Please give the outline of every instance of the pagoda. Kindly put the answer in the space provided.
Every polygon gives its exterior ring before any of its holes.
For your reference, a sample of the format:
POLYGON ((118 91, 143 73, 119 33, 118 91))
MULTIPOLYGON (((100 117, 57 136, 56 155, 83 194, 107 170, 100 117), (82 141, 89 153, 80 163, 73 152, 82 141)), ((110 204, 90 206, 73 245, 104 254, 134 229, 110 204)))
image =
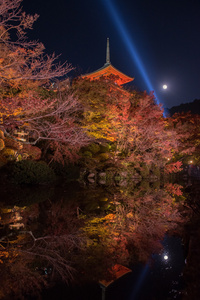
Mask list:
POLYGON ((119 85, 120 86, 133 80, 135 79, 133 78, 128 76, 123 73, 115 68, 111 63, 110 60, 110 53, 109 42, 109 38, 107 38, 106 58, 106 63, 100 68, 93 72, 83 75, 82 74, 82 78, 87 78, 93 80, 99 79, 100 77, 104 76, 108 77, 107 76, 113 75, 117 77, 116 78, 115 83, 119 85))

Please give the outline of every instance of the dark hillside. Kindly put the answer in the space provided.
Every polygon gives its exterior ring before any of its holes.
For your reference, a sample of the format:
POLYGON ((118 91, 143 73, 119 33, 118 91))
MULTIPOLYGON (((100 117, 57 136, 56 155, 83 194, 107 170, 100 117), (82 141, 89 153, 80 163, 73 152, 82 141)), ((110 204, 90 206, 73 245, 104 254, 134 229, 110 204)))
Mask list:
POLYGON ((190 111, 193 114, 200 114, 200 99, 195 99, 193 102, 181 104, 178 106, 173 106, 172 108, 168 109, 168 111, 171 117, 174 113, 182 112, 186 112, 185 113, 190 111))

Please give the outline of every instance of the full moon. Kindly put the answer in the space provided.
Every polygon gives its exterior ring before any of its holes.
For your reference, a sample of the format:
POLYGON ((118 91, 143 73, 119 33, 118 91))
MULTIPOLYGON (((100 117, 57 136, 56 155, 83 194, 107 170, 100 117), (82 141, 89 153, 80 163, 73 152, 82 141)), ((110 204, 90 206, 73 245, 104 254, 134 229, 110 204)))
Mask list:
POLYGON ((165 83, 163 86, 163 89, 167 89, 167 85, 165 83))
POLYGON ((168 256, 166 255, 164 255, 164 259, 167 260, 168 260, 168 256))

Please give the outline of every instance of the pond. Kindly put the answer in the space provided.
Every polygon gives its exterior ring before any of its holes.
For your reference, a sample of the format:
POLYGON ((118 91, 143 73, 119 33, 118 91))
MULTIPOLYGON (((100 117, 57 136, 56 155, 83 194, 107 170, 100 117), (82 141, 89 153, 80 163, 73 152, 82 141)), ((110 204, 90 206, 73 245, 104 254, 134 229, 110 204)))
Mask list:
POLYGON ((187 259, 191 241, 190 236, 192 231, 191 218, 197 207, 198 184, 185 182, 182 186, 178 183, 143 182, 133 182, 131 186, 115 184, 98 186, 75 182, 62 184, 58 186, 17 187, 1 185, 0 250, 1 285, 0 299, 86 299, 127 300, 134 299, 138 300, 163 299, 187 299, 185 291, 188 277, 187 266, 187 259))

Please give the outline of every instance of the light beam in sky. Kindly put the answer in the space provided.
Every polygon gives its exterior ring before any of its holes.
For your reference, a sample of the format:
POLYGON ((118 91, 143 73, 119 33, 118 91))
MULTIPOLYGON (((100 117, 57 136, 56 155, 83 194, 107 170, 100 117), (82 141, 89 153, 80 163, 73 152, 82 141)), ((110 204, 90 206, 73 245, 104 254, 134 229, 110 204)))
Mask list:
POLYGON ((147 263, 142 270, 138 277, 136 282, 135 283, 133 287, 133 290, 132 290, 130 299, 135 299, 135 297, 141 288, 144 281, 147 275, 149 270, 149 266, 148 263, 147 263))
MULTIPOLYGON (((115 6, 112 0, 103 0, 103 1, 116 25, 122 38, 124 41, 129 51, 132 58, 135 62, 142 76, 144 81, 146 84, 149 91, 149 92, 154 90, 152 85, 147 74, 143 64, 138 54, 135 46, 133 41, 132 41, 130 36, 115 6)), ((154 93, 155 99, 158 105, 159 103, 159 101, 156 95, 155 90, 154 93)))

